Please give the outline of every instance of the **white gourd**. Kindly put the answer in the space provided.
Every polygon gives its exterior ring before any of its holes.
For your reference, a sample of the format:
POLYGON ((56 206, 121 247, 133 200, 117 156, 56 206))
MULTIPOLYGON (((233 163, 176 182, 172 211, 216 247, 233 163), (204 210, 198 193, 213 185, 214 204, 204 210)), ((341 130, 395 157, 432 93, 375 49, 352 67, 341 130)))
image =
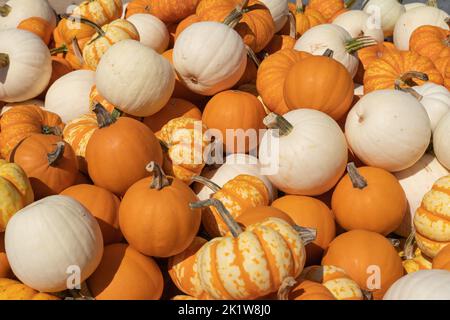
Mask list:
POLYGON ((52 29, 56 26, 56 16, 52 8, 47 0, 8 0, 4 5, 0 6, 0 30, 3 30, 11 28, 16 28, 20 22, 26 19, 33 17, 39 17, 49 22, 52 29))
POLYGON ((333 21, 333 23, 342 27, 354 38, 365 36, 369 36, 381 44, 384 40, 384 34, 381 26, 376 24, 376 21, 372 21, 370 16, 366 12, 359 10, 350 10, 337 16, 333 21))
POLYGON ((166 26, 161 20, 154 16, 149 14, 135 14, 126 19, 130 22, 135 26, 138 31, 140 38, 140 42, 146 46, 154 50, 159 53, 163 53, 167 48, 169 44, 169 34, 168 30, 166 26))
POLYGON ((365 6, 364 11, 372 17, 374 21, 379 21, 383 30, 385 36, 392 36, 394 28, 397 21, 402 14, 406 12, 405 6, 401 4, 399 0, 369 0, 365 6))

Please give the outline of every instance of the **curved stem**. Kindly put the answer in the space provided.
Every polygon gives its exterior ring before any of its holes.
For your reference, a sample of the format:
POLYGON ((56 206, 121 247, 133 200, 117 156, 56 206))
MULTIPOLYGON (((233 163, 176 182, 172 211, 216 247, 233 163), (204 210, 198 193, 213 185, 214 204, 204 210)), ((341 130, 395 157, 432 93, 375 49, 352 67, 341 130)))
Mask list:
POLYGON ((250 57, 257 67, 258 69, 261 63, 259 59, 253 50, 247 45, 246 44, 247 54, 250 57))
POLYGON ((406 259, 413 259, 415 255, 414 254, 415 235, 415 230, 413 229, 406 240, 403 251, 404 251, 404 255, 406 259))
POLYGON ((348 8, 346 9, 350 8, 355 4, 356 0, 346 0, 348 1, 344 1, 344 4, 345 8, 348 8))
POLYGON ((58 136, 62 136, 62 132, 61 128, 56 126, 52 127, 44 125, 43 127, 42 125, 41 133, 44 134, 50 134, 58 136))
POLYGON ((113 124, 116 120, 100 103, 98 103, 94 106, 93 111, 96 115, 99 128, 104 128, 109 126, 113 124))
POLYGON ((244 13, 244 9, 248 6, 249 0, 242 0, 242 2, 236 6, 224 20, 223 23, 233 28, 237 25, 242 18, 244 13))
POLYGON ((399 79, 397 79, 399 84, 404 84, 409 86, 410 87, 417 86, 418 84, 412 78, 416 78, 423 81, 428 81, 429 79, 428 75, 422 72, 414 71, 410 71, 401 75, 399 79))
POLYGON ((346 43, 345 47, 347 52, 351 54, 352 54, 363 48, 364 48, 372 46, 379 44, 376 40, 369 36, 363 36, 361 37, 355 38, 346 43))
POLYGON ((95 30, 98 35, 102 37, 105 36, 105 31, 98 25, 90 20, 87 19, 79 16, 74 16, 67 14, 63 15, 60 16, 62 17, 75 22, 80 22, 87 25, 91 27, 95 30))
POLYGON ((304 7, 303 0, 296 0, 296 13, 303 13, 304 11, 304 7))
POLYGON ((72 40, 72 46, 74 54, 79 61, 80 64, 84 64, 84 59, 78 41, 76 37, 75 36, 72 40))
POLYGON ((333 58, 334 52, 334 51, 330 49, 326 49, 326 50, 323 54, 323 56, 331 58, 333 58))
POLYGON ((216 208, 222 219, 228 227, 232 233, 233 237, 238 237, 243 231, 239 224, 235 221, 229 212, 222 203, 222 202, 214 198, 212 198, 207 200, 190 203, 190 207, 193 209, 208 207, 212 206, 216 208))
POLYGON ((10 62, 9 55, 6 53, 0 53, 0 68, 3 68, 9 66, 10 62))
POLYGON ((68 52, 68 48, 67 48, 66 44, 63 44, 61 47, 55 48, 50 49, 50 54, 53 55, 61 53, 66 53, 68 52))
POLYGON ((296 17, 290 10, 288 16, 290 27, 289 36, 295 40, 297 39, 296 21, 296 17))
POLYGON ((412 88, 406 87, 408 88, 404 88, 400 86, 404 83, 401 80, 397 79, 394 84, 396 90, 402 91, 410 94, 415 97, 418 101, 421 101, 423 98, 424 97, 417 92, 417 91, 412 88))
POLYGON ((213 191, 215 193, 221 190, 221 187, 209 179, 206 178, 202 176, 194 176, 190 179, 194 182, 197 182, 207 187, 213 191))
POLYGON ((298 233, 302 241, 305 246, 312 242, 316 240, 317 236, 317 229, 311 228, 303 227, 296 225, 293 226, 293 227, 298 233))
POLYGON ((289 300, 289 294, 291 293, 292 289, 297 283, 297 281, 292 277, 286 277, 282 282, 282 283, 277 293, 277 299, 280 300, 289 300))
POLYGON ((52 166, 59 160, 60 160, 64 153, 65 148, 65 144, 63 141, 59 141, 56 145, 56 149, 52 152, 47 154, 48 163, 51 167, 52 166))
POLYGON ((350 179, 354 188, 363 189, 368 186, 366 179, 360 175, 356 166, 352 161, 351 163, 347 164, 347 171, 350 179))
POLYGON ((151 189, 161 190, 161 189, 170 185, 170 181, 164 173, 162 169, 156 162, 152 161, 146 166, 146 170, 151 173, 152 173, 153 177, 152 182, 150 186, 151 189))
POLYGON ((3 4, 5 5, 0 6, 0 16, 3 17, 7 17, 11 11, 12 7, 7 4, 3 4))
POLYGON ((281 136, 285 136, 289 134, 293 129, 294 128, 292 124, 287 121, 284 117, 279 115, 275 113, 269 113, 264 119, 263 121, 264 125, 270 129, 276 130, 278 131, 274 131, 275 134, 280 137, 281 136))

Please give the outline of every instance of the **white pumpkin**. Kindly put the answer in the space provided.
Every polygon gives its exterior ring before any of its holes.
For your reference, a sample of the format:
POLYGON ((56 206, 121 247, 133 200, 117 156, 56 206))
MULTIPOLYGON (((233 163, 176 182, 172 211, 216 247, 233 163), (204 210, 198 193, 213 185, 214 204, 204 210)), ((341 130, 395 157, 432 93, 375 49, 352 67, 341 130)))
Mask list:
POLYGON ((39 17, 49 22, 51 27, 54 28, 56 25, 56 17, 54 12, 47 0, 8 0, 5 5, 0 6, 0 30, 3 30, 11 28, 16 28, 20 22, 31 17, 39 17))
POLYGON ((96 70, 95 83, 100 94, 108 101, 124 112, 134 116, 143 117, 149 116, 154 114, 161 110, 167 103, 173 92, 175 84, 175 75, 170 62, 160 55, 154 50, 149 48, 138 41, 132 40, 123 40, 112 46, 104 55, 101 59, 96 70))
POLYGON ((95 72, 88 70, 76 70, 65 75, 54 82, 47 92, 45 99, 45 107, 46 109, 59 115, 64 123, 66 123, 80 116, 89 112, 90 108, 89 97, 91 89, 94 84, 95 72))
POLYGON ((341 26, 334 24, 323 24, 314 27, 305 32, 297 41, 294 47, 295 50, 308 52, 314 55, 323 55, 327 49, 331 49, 333 52, 333 58, 343 64, 347 69, 353 78, 355 76, 358 68, 359 61, 352 50, 347 49, 347 45, 355 41, 351 35, 341 26))
POLYGON ((0 101, 9 102, 18 102, 28 100, 34 98, 44 91, 47 86, 51 76, 52 70, 51 56, 47 47, 38 36, 28 31, 16 29, 9 29, 0 32, 0 101))
POLYGON ((384 296, 382 300, 450 300, 450 271, 444 270, 419 270, 419 271, 407 274, 396 281, 389 289, 384 296))
POLYGON ((425 153, 423 157, 411 167, 393 174, 396 176, 405 192, 408 204, 408 208, 401 225, 395 232, 397 234, 406 238, 411 233, 413 224, 412 223, 417 208, 420 207, 423 197, 432 187, 435 182, 440 178, 449 174, 449 173, 432 154, 425 153))
POLYGON ((384 34, 387 37, 391 36, 393 33, 395 25, 397 21, 402 14, 406 12, 405 6, 401 4, 401 1, 397 0, 369 0, 365 6, 364 11, 372 17, 373 21, 380 21, 384 34))
POLYGON ((450 170, 450 111, 439 122, 435 131, 433 135, 433 142, 434 152, 437 158, 441 164, 449 170, 450 170))
POLYGON ((397 49, 406 51, 409 50, 409 44, 410 38, 414 30, 421 26, 426 25, 438 26, 449 31, 449 27, 445 21, 449 15, 446 12, 435 7, 427 6, 421 6, 410 10, 401 15, 395 26, 393 37, 395 45, 397 49))
MULTIPOLYGON (((261 170, 259 160, 253 156, 245 154, 231 154, 226 157, 223 165, 218 168, 213 170, 205 171, 202 175, 221 187, 227 182, 239 175, 243 174, 255 176, 263 181, 269 192, 271 203, 277 196, 277 191, 268 178, 261 174, 261 170)), ((214 193, 211 189, 201 184, 195 183, 194 185, 194 189, 200 201, 207 200, 214 193)))
POLYGON ((101 231, 97 221, 85 207, 71 197, 58 195, 48 197, 33 203, 19 211, 9 220, 5 235, 5 247, 9 263, 14 273, 21 282, 37 290, 44 292, 55 292, 66 290, 69 277, 71 272, 80 272, 73 275, 82 282, 92 274, 100 262, 103 252, 103 241, 101 231))
POLYGON ((350 10, 337 16, 333 21, 333 23, 342 27, 354 38, 365 36, 370 36, 375 40, 380 43, 384 41, 384 36, 382 28, 381 30, 381 25, 377 25, 376 21, 373 21, 369 15, 363 11, 359 10, 350 10))
POLYGON ((348 114, 345 126, 345 133, 350 147, 359 159, 368 165, 378 167, 393 172, 400 171, 412 166, 421 158, 430 143, 431 131, 430 121, 424 108, 417 99, 407 93, 396 90, 378 90, 363 96, 348 114))
POLYGON ((184 30, 178 37, 173 50, 173 61, 175 69, 180 77, 189 89, 196 93, 209 96, 230 88, 236 84, 243 74, 245 70, 247 62, 246 48, 242 39, 236 31, 222 23, 214 22, 199 22, 193 24, 184 30))
POLYGON ((416 2, 412 2, 414 3, 410 3, 404 4, 404 6, 407 12, 408 11, 409 11, 413 9, 419 7, 423 7, 427 5, 424 3, 416 2))
POLYGON ((21 102, 9 103, 4 105, 2 109, 1 107, 0 115, 1 115, 8 110, 16 106, 21 105, 32 105, 44 108, 44 102, 40 100, 34 99, 30 99, 32 100, 29 100, 21 102))
POLYGON ((161 20, 154 16, 149 14, 135 14, 126 19, 130 22, 135 26, 138 31, 140 38, 140 42, 146 46, 158 52, 159 53, 163 53, 167 48, 169 44, 169 34, 168 30, 166 26, 161 20))
POLYGON ((288 20, 289 13, 288 0, 261 0, 262 3, 267 6, 270 11, 271 14, 275 24, 275 32, 278 32, 284 27, 288 20))
POLYGON ((439 85, 429 82, 428 82, 420 86, 416 86, 412 88, 415 91, 420 95, 417 97, 426 110, 430 119, 431 125, 432 130, 434 131, 438 123, 450 110, 450 92, 443 86, 439 85))
POLYGON ((259 158, 262 166, 266 171, 271 170, 267 175, 271 182, 279 189, 289 194, 304 195, 319 195, 328 191, 338 182, 345 170, 348 157, 348 150, 344 134, 337 123, 330 117, 324 113, 311 109, 297 109, 284 114, 283 117, 271 114, 265 119, 265 123, 271 128, 264 135, 260 143, 259 158), (280 137, 276 136, 278 131, 273 129, 279 129, 280 137))

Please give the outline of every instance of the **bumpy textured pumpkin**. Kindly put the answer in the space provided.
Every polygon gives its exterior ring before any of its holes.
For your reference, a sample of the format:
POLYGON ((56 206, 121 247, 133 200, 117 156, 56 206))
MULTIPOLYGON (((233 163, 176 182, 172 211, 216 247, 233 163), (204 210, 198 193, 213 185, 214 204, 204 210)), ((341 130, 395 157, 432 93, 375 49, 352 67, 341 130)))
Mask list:
POLYGON ((346 230, 362 229, 380 233, 380 234, 387 235, 397 229, 401 223, 406 212, 407 204, 405 193, 402 187, 395 176, 385 170, 374 167, 361 167, 357 169, 353 162, 347 166, 348 173, 340 181, 337 185, 333 193, 332 202, 332 209, 338 223, 342 227, 346 230))
POLYGON ((294 65, 287 74, 284 83, 284 99, 289 110, 301 108, 312 108, 324 112, 337 121, 344 116, 350 108, 353 100, 354 92, 354 86, 352 77, 344 66, 339 62, 327 56, 313 56, 301 60, 294 65))
POLYGON ((87 283, 93 297, 97 300, 156 300, 161 297, 163 289, 163 276, 156 262, 150 257, 145 256, 126 244, 112 244, 105 247, 102 259, 96 271, 88 278, 87 283))
POLYGON ((182 1, 172 0, 134 0, 128 3, 126 13, 126 17, 129 17, 137 13, 146 13, 151 14, 157 17, 166 23, 171 22, 178 22, 190 15, 194 13, 198 3, 199 3, 199 0, 186 0, 182 1))
POLYGON ((154 176, 137 181, 129 188, 122 200, 119 211, 119 220, 120 228, 128 243, 145 255, 161 257, 169 257, 177 254, 185 250, 193 240, 199 228, 201 220, 201 211, 197 209, 190 209, 189 203, 197 200, 196 195, 188 186, 179 179, 165 176, 158 164, 152 162, 146 167, 154 176))
MULTIPOLYGON (((0 199, 2 199, 0 206, 0 232, 4 232, 8 221, 14 213, 33 202, 34 196, 30 182, 24 170, 19 165, 12 163, 8 163, 7 161, 0 159, 0 199)), ((0 272, 0 277, 4 277, 3 272, 0 272)))
POLYGON ((119 229, 118 217, 118 213, 120 202, 119 198, 107 190, 97 186, 86 184, 80 184, 69 187, 59 194, 69 196, 80 202, 98 221, 102 233, 104 245, 120 242, 122 239, 122 235, 119 229))
POLYGON ((7 258, 5 250, 4 238, 4 234, 2 231, 0 234, 0 278, 9 278, 13 277, 13 275, 8 261, 7 258))
POLYGON ((450 271, 450 246, 445 246, 434 258, 432 262, 432 268, 435 269, 444 269, 450 271))
POLYGON ((284 99, 284 85, 285 79, 288 73, 295 64, 297 62, 311 56, 309 53, 298 51, 291 49, 285 49, 277 52, 265 59, 261 64, 258 70, 256 86, 257 84, 257 89, 266 107, 271 111, 281 115, 289 111, 289 110, 284 99))
POLYGON ((364 230, 353 230, 340 235, 331 242, 325 255, 322 261, 322 265, 332 265, 343 269, 359 286, 362 289, 372 292, 375 299, 381 299, 383 295, 392 284, 403 275, 403 269, 402 262, 395 249, 388 240, 378 233, 364 230))
POLYGON ((450 176, 446 176, 437 180, 430 191, 424 195, 421 205, 416 211, 414 218, 414 224, 416 232, 415 236, 418 246, 424 254, 434 259, 441 249, 450 243, 450 223, 448 219, 450 215, 450 176))
POLYGON ((382 57, 387 53, 391 51, 397 51, 397 50, 393 44, 389 42, 384 42, 376 45, 360 49, 357 53, 358 57, 361 62, 363 66, 364 70, 374 61, 381 58, 382 57))
POLYGON ((57 194, 68 187, 74 184, 76 178, 78 173, 78 168, 76 156, 71 146, 60 137, 52 135, 35 134, 22 141, 17 147, 11 157, 11 160, 21 166, 26 173, 30 180, 34 193, 36 199, 40 199, 48 196, 57 194))
POLYGON ((318 11, 308 6, 305 9, 303 5, 303 0, 297 0, 295 5, 290 3, 291 12, 295 15, 296 23, 296 38, 300 37, 304 33, 311 28, 317 25, 326 23, 327 19, 318 11))
POLYGON ((444 86, 448 89, 450 90, 450 56, 446 56, 438 58, 434 61, 435 66, 442 76, 444 80, 444 86))
POLYGON ((272 206, 286 213, 296 224, 304 227, 308 227, 316 229, 316 239, 311 243, 306 246, 306 252, 307 256, 306 265, 318 264, 321 260, 323 252, 328 246, 330 242, 334 239, 336 234, 334 217, 333 214, 327 206, 321 201, 311 197, 290 195, 287 195, 275 200, 272 204, 272 206))
POLYGON ((310 0, 308 4, 309 8, 314 9, 318 11, 324 16, 327 21, 332 21, 334 17, 335 17, 341 13, 346 11, 346 5, 344 1, 342 0, 310 0))
POLYGON ((436 26, 424 25, 414 30, 411 36, 410 41, 410 49, 420 54, 429 58, 433 61, 439 57, 446 56, 450 56, 450 31, 436 26))
POLYGON ((418 77, 417 84, 422 84, 426 81, 430 81, 439 84, 443 84, 443 77, 433 64, 433 63, 429 58, 422 56, 417 53, 409 51, 391 51, 386 53, 380 58, 374 61, 367 66, 364 76, 364 93, 366 94, 374 90, 389 89, 394 89, 397 80, 401 86, 403 82, 416 84, 410 81, 412 78, 417 79, 418 77))
POLYGON ((48 45, 50 41, 52 34, 53 30, 51 24, 46 20, 40 17, 31 17, 21 21, 17 27, 17 29, 27 30, 28 31, 32 32, 41 38, 44 43, 48 45))
POLYGON ((39 292, 23 284, 18 281, 5 278, 0 278, 0 300, 61 300, 57 297, 49 294, 39 292))

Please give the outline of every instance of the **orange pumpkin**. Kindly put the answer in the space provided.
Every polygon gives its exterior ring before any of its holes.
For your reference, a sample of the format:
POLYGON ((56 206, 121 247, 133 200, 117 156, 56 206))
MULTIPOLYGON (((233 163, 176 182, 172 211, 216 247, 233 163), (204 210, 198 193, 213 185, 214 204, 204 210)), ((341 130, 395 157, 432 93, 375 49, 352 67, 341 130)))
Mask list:
POLYGON ((353 100, 354 92, 354 86, 352 77, 344 66, 339 62, 327 56, 313 56, 304 59, 296 63, 287 74, 284 85, 284 99, 289 110, 301 108, 309 108, 321 111, 338 120, 344 116, 350 108, 353 100))
POLYGON ((376 60, 381 58, 382 57, 387 53, 391 52, 392 51, 396 52, 398 51, 393 43, 389 42, 384 42, 376 45, 363 48, 358 50, 357 53, 358 57, 361 62, 365 71, 369 65, 369 64, 376 60))
POLYGON ((13 274, 11 268, 7 259, 5 248, 4 239, 4 232, 0 233, 0 278, 9 278, 13 277, 13 274))
POLYGON ((415 29, 411 36, 410 41, 410 50, 414 51, 421 55, 429 58, 433 61, 440 57, 446 56, 450 56, 450 31, 436 26, 426 25, 419 27, 415 29))
POLYGON ((341 268, 359 285, 361 289, 372 292, 374 299, 381 299, 389 287, 397 280, 403 276, 403 268, 401 259, 389 240, 377 233, 364 230, 353 230, 342 234, 335 238, 330 244, 322 261, 322 265, 332 265, 341 268))
POLYGON ((119 198, 107 190, 97 186, 86 184, 80 184, 67 188, 59 194, 69 196, 80 202, 97 220, 102 232, 104 245, 120 242, 122 239, 122 235, 119 229, 118 217, 118 213, 120 202, 119 198))
POLYGON ((73 185, 78 173, 77 159, 75 153, 69 144, 65 142, 59 137, 53 135, 35 134, 21 141, 11 155, 11 161, 21 166, 29 178, 36 200, 52 195, 58 194, 63 190, 73 185))
POLYGON ((41 133, 61 135, 64 126, 60 117, 56 114, 45 110, 35 105, 19 105, 5 112, 0 119, 0 152, 3 158, 8 159, 12 151, 19 142, 33 134, 37 134, 41 133))
POLYGON ((434 61, 435 66, 442 76, 444 80, 444 85, 449 91, 450 89, 450 56, 445 56, 439 58, 434 61))
POLYGON ((147 167, 148 171, 152 173, 153 177, 141 179, 130 187, 123 197, 119 211, 119 222, 122 232, 128 243, 142 253, 149 256, 168 257, 178 254, 186 249, 193 240, 199 228, 201 220, 201 209, 190 209, 189 203, 197 200, 195 193, 184 183, 178 179, 165 176, 158 164, 151 162, 147 167))
POLYGON ((118 195, 123 195, 132 184, 148 175, 148 173, 145 168, 150 161, 154 161, 161 165, 163 159, 161 146, 152 131, 144 124, 134 119, 126 117, 121 117, 115 120, 99 103, 93 111, 96 112, 99 129, 94 131, 87 145, 85 158, 87 162, 89 175, 95 184, 108 190, 118 195))
POLYGON ((344 12, 347 11, 346 7, 347 7, 346 3, 342 0, 309 0, 308 7, 317 11, 321 13, 328 22, 332 22, 335 17, 344 12))
POLYGON ((249 46, 256 54, 265 48, 275 34, 275 27, 273 19, 269 10, 264 4, 257 0, 202 0, 198 5, 196 13, 203 21, 211 21, 224 22, 228 25, 239 21, 234 29, 240 34, 243 39, 245 44, 249 46))
POLYGON ((175 42, 176 40, 181 33, 183 31, 188 27, 193 24, 199 22, 203 21, 202 20, 200 17, 195 14, 193 14, 183 19, 176 27, 175 36, 174 34, 174 38, 175 42))
POLYGON ((322 202, 314 198, 303 196, 287 195, 275 200, 272 204, 272 206, 286 213, 296 224, 304 227, 308 227, 316 229, 316 239, 311 243, 306 246, 306 253, 307 258, 306 265, 316 264, 320 262, 323 252, 334 238, 336 234, 334 216, 328 207, 322 202))
POLYGON ((263 120, 266 115, 263 105, 256 97, 249 93, 235 90, 229 90, 218 93, 209 101, 204 110, 202 117, 203 123, 210 129, 216 129, 221 132, 226 153, 246 153, 257 148, 258 139, 257 135, 252 137, 248 136, 245 137, 245 145, 240 145, 237 143, 243 140, 240 135, 248 130, 252 130, 258 134, 258 130, 265 128, 263 120), (227 130, 233 130, 232 135, 227 134, 227 130), (244 130, 240 133, 236 130, 244 130))
POLYGON ((292 225, 296 225, 295 224, 294 220, 286 213, 274 207, 268 206, 259 206, 255 207, 251 207, 247 209, 240 215, 236 218, 236 222, 237 222, 245 228, 250 226, 250 225, 262 222, 264 219, 272 217, 279 218, 284 220, 288 222, 292 225))
POLYGON ((309 6, 307 6, 305 10, 303 3, 303 0, 297 0, 295 5, 291 3, 289 4, 290 10, 295 16, 296 24, 296 38, 298 38, 311 28, 318 25, 327 23, 327 19, 317 10, 309 6))
POLYGON ((270 55, 284 49, 293 49, 295 45, 296 40, 292 37, 287 35, 275 35, 269 43, 264 49, 263 51, 266 55, 270 55))
POLYGON ((424 83, 424 81, 430 81, 439 84, 443 84, 443 78, 441 74, 436 68, 433 63, 429 58, 422 56, 415 52, 407 51, 390 51, 385 53, 382 57, 370 63, 366 69, 364 76, 364 94, 377 90, 386 89, 391 89, 395 88, 396 84, 401 85, 405 83, 410 86, 419 85, 424 83), (417 83, 411 78, 418 78, 417 83))
POLYGON ((50 42, 53 31, 52 27, 48 21, 40 17, 31 17, 21 21, 16 28, 29 31, 40 37, 47 46, 50 42))
POLYGON ((289 111, 289 110, 284 99, 284 85, 286 76, 295 63, 311 56, 309 53, 293 50, 295 49, 285 49, 277 52, 264 59, 259 68, 258 71, 256 84, 258 93, 259 93, 266 107, 271 111, 281 115, 289 111))
POLYGON ((162 274, 156 262, 150 257, 145 256, 127 244, 112 244, 104 248, 103 256, 101 261, 95 272, 87 279, 87 284, 93 296, 96 300, 157 300, 162 296, 164 282, 162 274))
POLYGON ((347 166, 348 173, 340 180, 333 193, 332 200, 332 209, 338 223, 346 230, 362 229, 380 233, 380 234, 387 235, 397 229, 401 223, 405 214, 407 206, 407 202, 405 192, 395 176, 383 169, 372 167, 362 167, 357 169, 355 165, 352 163, 347 166))
POLYGON ((323 285, 319 283, 307 280, 300 281, 298 282, 291 278, 291 282, 281 288, 278 293, 278 299, 281 300, 336 300, 336 299, 327 288, 323 285))
POLYGON ((435 269, 442 269, 450 271, 450 245, 448 245, 439 251, 439 252, 434 258, 432 262, 432 268, 435 269))
POLYGON ((93 85, 91 89, 90 96, 89 95, 90 110, 93 111, 96 105, 99 103, 109 112, 111 113, 115 110, 115 106, 104 98, 99 92, 97 89, 96 85, 93 85))
POLYGON ((130 16, 137 13, 144 13, 151 14, 157 17, 161 20, 165 22, 178 22, 192 14, 195 13, 195 10, 200 0, 185 0, 181 1, 173 0, 134 0, 130 2, 129 1, 126 12, 126 17, 130 16))

